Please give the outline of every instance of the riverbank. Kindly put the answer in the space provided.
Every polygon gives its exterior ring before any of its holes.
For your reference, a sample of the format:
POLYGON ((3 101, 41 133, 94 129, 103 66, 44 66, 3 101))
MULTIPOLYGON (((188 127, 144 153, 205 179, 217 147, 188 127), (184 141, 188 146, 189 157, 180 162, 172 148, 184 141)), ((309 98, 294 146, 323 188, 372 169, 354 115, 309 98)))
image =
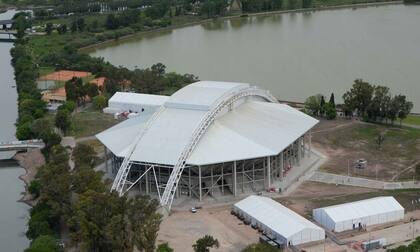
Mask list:
POLYGON ((29 151, 25 153, 17 153, 13 158, 18 162, 19 166, 25 169, 25 174, 19 176, 19 179, 25 183, 25 192, 21 199, 17 200, 27 204, 32 207, 34 206, 36 202, 33 199, 32 195, 29 193, 28 188, 30 184, 35 178, 39 167, 43 166, 45 163, 45 159, 40 149, 35 149, 29 151))
POLYGON ((142 31, 127 35, 122 36, 117 39, 111 39, 101 42, 79 48, 80 52, 88 53, 95 49, 105 47, 113 43, 118 42, 123 42, 130 39, 139 37, 150 34, 161 32, 169 31, 186 27, 214 22, 215 21, 219 21, 237 19, 247 17, 265 16, 282 14, 291 13, 298 13, 318 11, 329 10, 334 10, 350 8, 361 8, 378 6, 389 5, 394 5, 401 4, 404 2, 399 0, 395 1, 391 0, 392 1, 374 2, 358 4, 351 4, 328 6, 312 8, 305 8, 289 10, 282 10, 265 12, 251 13, 233 15, 215 18, 211 18, 198 21, 189 22, 182 24, 172 25, 167 27, 155 29, 147 31, 142 31))

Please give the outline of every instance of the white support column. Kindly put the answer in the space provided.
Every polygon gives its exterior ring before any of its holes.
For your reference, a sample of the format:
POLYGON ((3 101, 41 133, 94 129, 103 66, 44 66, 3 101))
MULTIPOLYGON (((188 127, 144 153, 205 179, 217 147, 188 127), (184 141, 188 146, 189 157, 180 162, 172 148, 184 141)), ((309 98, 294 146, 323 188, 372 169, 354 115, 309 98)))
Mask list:
POLYGON ((312 151, 311 152, 312 146, 312 132, 310 129, 309 134, 309 157, 311 157, 312 151))
POLYGON ((105 164, 105 173, 107 174, 109 173, 108 166, 108 155, 107 148, 104 144, 104 148, 105 164))
POLYGON ((281 182, 283 180, 284 166, 284 154, 283 150, 280 154, 280 163, 279 167, 280 165, 279 171, 280 169, 280 178, 281 182))
POLYGON ((237 166, 236 165, 236 161, 234 161, 233 164, 233 191, 235 198, 237 195, 237 177, 236 170, 237 166))
POLYGON ((267 188, 270 188, 271 186, 271 160, 270 156, 268 157, 267 158, 267 188))
POLYGON ((189 167, 188 169, 188 173, 189 177, 188 180, 189 194, 190 199, 191 197, 191 193, 192 195, 191 188, 191 167, 189 167))
POLYGON ((147 169, 145 168, 146 169, 145 172, 146 170, 145 178, 146 194, 148 195, 150 194, 149 187, 149 176, 148 176, 149 174, 147 169))
POLYGON ((201 173, 201 166, 198 166, 199 172, 199 200, 201 203, 202 199, 202 188, 201 173))

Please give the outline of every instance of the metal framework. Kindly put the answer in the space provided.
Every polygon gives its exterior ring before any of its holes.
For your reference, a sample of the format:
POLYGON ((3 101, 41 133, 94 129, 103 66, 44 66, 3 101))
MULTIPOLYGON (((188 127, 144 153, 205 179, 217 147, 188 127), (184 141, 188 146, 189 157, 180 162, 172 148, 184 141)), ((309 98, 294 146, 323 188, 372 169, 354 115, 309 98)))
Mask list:
POLYGON ((133 164, 131 157, 141 139, 159 115, 164 109, 162 105, 159 110, 152 116, 146 124, 143 130, 133 142, 119 169, 112 186, 111 190, 115 190, 121 195, 127 192, 151 169, 153 169, 157 185, 160 203, 163 207, 164 206, 169 212, 180 180, 186 164, 187 160, 204 134, 220 112, 227 108, 231 109, 233 104, 237 101, 242 98, 253 96, 260 97, 270 102, 278 103, 278 102, 269 92, 258 89, 255 87, 250 87, 231 92, 220 97, 211 108, 203 117, 197 127, 194 131, 190 140, 183 150, 181 154, 173 168, 169 178, 165 186, 162 195, 160 193, 159 187, 156 177, 154 166, 152 166, 139 178, 133 182, 128 181, 127 178, 133 164))
MULTIPOLYGON (((293 183, 296 178, 295 174, 299 174, 305 170, 306 166, 299 165, 308 153, 310 148, 307 144, 309 143, 308 139, 309 133, 298 139, 288 147, 277 155, 245 160, 239 160, 222 163, 199 166, 185 166, 174 197, 178 198, 184 196, 193 197, 201 201, 207 198, 217 199, 225 196, 229 197, 243 194, 256 193, 267 190, 284 190, 293 183)), ((162 193, 166 186, 174 166, 133 161, 126 183, 129 190, 135 189, 139 193, 146 194, 161 199, 162 193)), ((113 155, 112 161, 113 173, 115 174, 122 163, 123 159, 113 155)))

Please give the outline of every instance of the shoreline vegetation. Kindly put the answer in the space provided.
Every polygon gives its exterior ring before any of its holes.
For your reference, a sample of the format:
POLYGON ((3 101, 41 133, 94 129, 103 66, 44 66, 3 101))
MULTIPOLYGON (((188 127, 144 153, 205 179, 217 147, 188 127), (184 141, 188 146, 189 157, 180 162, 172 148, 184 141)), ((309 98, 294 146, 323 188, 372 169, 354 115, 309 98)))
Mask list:
POLYGON ((106 47, 114 43, 119 42, 123 42, 135 38, 141 37, 147 35, 161 32, 170 31, 182 28, 198 25, 205 24, 217 21, 221 21, 228 20, 251 17, 265 16, 285 14, 290 13, 299 13, 320 11, 331 10, 335 10, 353 8, 353 9, 378 6, 403 4, 404 2, 401 0, 391 0, 387 1, 379 1, 381 2, 370 1, 365 3, 347 4, 342 4, 330 6, 317 7, 311 8, 304 8, 285 10, 268 11, 262 12, 250 13, 246 13, 226 16, 204 19, 205 20, 196 21, 173 25, 166 27, 151 30, 147 31, 142 31, 122 36, 116 39, 111 39, 104 41, 81 47, 79 50, 80 52, 87 53, 91 52, 98 48, 106 47))
MULTIPOLYGON (((46 105, 38 88, 36 81, 40 76, 41 69, 87 71, 98 77, 106 77, 101 96, 106 99, 118 91, 125 91, 127 87, 131 91, 154 94, 170 94, 199 78, 190 74, 167 73, 163 64, 157 63, 149 68, 131 70, 113 65, 103 60, 81 52, 81 48, 98 43, 99 35, 103 39, 114 37, 118 40, 124 37, 123 32, 157 32, 163 29, 174 29, 173 20, 177 20, 179 27, 193 25, 190 21, 199 17, 184 16, 172 17, 176 10, 167 6, 163 10, 155 6, 142 10, 135 9, 106 15, 97 15, 88 13, 60 18, 35 19, 32 24, 25 14, 16 14, 14 27, 18 32, 17 39, 11 52, 18 96, 18 117, 16 125, 16 135, 18 139, 38 138, 43 140, 47 147, 41 152, 45 158, 45 165, 40 166, 37 172, 26 164, 21 163, 26 172, 21 178, 26 184, 26 188, 36 202, 30 212, 27 236, 33 245, 46 236, 53 240, 70 237, 63 241, 67 246, 77 248, 82 247, 90 251, 132 251, 133 246, 146 251, 154 251, 156 244, 155 236, 159 228, 161 216, 155 213, 159 203, 147 197, 140 197, 133 199, 118 196, 115 192, 109 192, 109 181, 102 181, 102 173, 94 171, 97 155, 91 145, 79 144, 69 150, 60 145, 61 137, 73 133, 71 129, 75 114, 82 114, 74 108, 86 105, 85 97, 97 98, 99 90, 94 90, 95 95, 89 95, 81 79, 74 78, 65 83, 67 102, 59 108, 55 115, 47 113, 46 105), (31 28, 35 24, 45 29, 45 35, 33 36, 25 36, 25 30, 31 28), (68 159, 74 160, 74 167, 70 167, 68 159), (97 232, 91 233, 91 227, 98 227, 97 232), (29 177, 33 178, 29 185, 25 182, 29 177), (133 21, 127 22, 126 17, 132 17, 133 21)), ((319 10, 315 8, 300 9, 296 7, 291 10, 284 10, 217 17, 216 19, 227 19, 281 13, 319 10)), ((388 4, 398 4, 402 1, 387 2, 334 6, 328 9, 360 7, 388 4)), ((196 22, 212 22, 215 18, 203 18, 216 15, 214 9, 208 10, 200 17, 205 19, 196 22)), ((287 0, 287 7, 292 1, 297 5, 297 0, 287 0)), ((34 251, 29 248, 27 252, 34 251)), ((56 249, 48 251, 60 251, 56 249)))

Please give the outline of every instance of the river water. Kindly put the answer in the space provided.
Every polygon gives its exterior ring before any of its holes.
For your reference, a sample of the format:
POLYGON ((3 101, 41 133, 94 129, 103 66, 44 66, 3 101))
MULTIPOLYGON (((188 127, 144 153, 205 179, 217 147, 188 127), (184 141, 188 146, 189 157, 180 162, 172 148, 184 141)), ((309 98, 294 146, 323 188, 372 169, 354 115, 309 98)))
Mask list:
MULTIPOLYGON (((15 252, 21 252, 30 245, 25 235, 29 207, 23 203, 17 202, 21 197, 24 190, 24 183, 17 177, 26 172, 13 162, 0 162, 0 251, 15 252)), ((17 97, 16 88, 11 87, 15 85, 14 78, 13 69, 10 63, 11 58, 10 53, 13 44, 0 42, 0 114, 1 118, 0 123, 0 141, 9 141, 15 139, 15 123, 17 116, 17 97)), ((10 11, 0 14, 0 20, 10 18, 14 15, 15 11, 10 11)), ((10 157, 14 153, 0 153, 1 157, 10 157)))
POLYGON ((292 13, 225 20, 139 36, 100 47, 91 51, 91 55, 102 57, 113 64, 134 68, 150 67, 154 63, 160 62, 166 65, 170 71, 196 74, 203 80, 218 80, 248 82, 269 89, 277 97, 283 100, 304 101, 306 97, 318 93, 329 96, 334 91, 336 99, 340 102, 343 93, 348 90, 356 78, 362 78, 372 83, 389 86, 394 94, 400 93, 405 94, 415 105, 414 111, 420 112, 420 80, 419 76, 420 56, 420 6, 406 6, 401 4, 353 9, 326 10, 307 13, 292 13))

